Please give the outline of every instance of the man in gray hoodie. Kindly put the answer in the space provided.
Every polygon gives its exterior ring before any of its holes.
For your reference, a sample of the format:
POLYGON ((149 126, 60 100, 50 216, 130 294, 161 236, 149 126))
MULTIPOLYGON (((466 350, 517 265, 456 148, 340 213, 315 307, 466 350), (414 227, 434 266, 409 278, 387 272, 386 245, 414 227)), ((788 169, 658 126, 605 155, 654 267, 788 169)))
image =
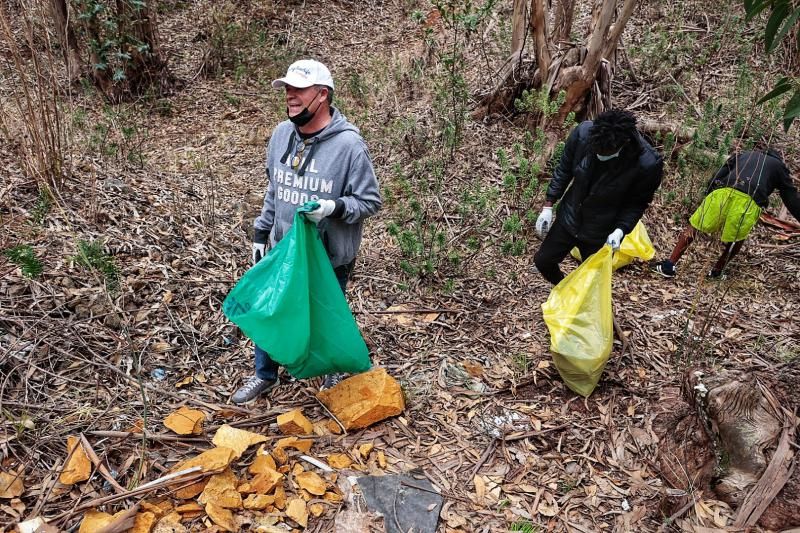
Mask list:
MULTIPOLYGON (((328 68, 319 61, 298 60, 289 67, 285 76, 271 82, 275 89, 285 88, 288 120, 281 122, 274 131, 268 144, 266 158, 267 189, 261 213, 255 220, 252 256, 254 265, 285 235, 291 226, 297 208, 310 201, 318 202, 319 207, 305 216, 316 223, 343 293, 354 266, 362 235, 364 219, 376 213, 382 207, 378 184, 366 145, 357 128, 332 106, 334 83, 328 68)), ((255 346, 255 372, 230 399, 237 404, 249 402, 269 390, 278 382, 278 366, 265 351, 255 346)), ((323 388, 334 385, 342 375, 325 376, 323 388)))

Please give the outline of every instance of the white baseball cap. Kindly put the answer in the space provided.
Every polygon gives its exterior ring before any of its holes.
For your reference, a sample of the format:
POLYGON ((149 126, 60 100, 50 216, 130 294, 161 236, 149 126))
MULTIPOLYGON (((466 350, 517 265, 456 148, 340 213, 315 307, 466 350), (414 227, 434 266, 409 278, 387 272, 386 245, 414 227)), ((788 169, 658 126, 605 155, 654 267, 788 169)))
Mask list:
POLYGON ((306 88, 315 85, 322 85, 334 89, 334 84, 333 79, 329 70, 325 65, 317 61, 308 59, 296 61, 290 65, 284 77, 276 79, 272 82, 272 87, 278 89, 287 85, 298 88, 306 88))

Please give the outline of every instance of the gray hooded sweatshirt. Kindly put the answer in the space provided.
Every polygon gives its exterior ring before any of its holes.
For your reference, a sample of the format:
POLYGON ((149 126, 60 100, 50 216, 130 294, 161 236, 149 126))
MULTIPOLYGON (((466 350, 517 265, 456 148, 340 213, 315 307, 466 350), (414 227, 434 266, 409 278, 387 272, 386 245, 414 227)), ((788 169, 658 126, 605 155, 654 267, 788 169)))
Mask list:
POLYGON ((317 228, 334 268, 348 264, 355 259, 362 238, 363 220, 377 212, 382 207, 378 184, 366 145, 357 127, 353 126, 336 108, 332 108, 332 121, 315 136, 304 141, 289 120, 281 122, 274 131, 267 146, 266 167, 268 186, 261 213, 254 221, 255 242, 266 243, 268 237, 272 247, 282 239, 291 226, 296 210, 306 202, 324 199, 337 201, 336 214, 320 221, 317 228))

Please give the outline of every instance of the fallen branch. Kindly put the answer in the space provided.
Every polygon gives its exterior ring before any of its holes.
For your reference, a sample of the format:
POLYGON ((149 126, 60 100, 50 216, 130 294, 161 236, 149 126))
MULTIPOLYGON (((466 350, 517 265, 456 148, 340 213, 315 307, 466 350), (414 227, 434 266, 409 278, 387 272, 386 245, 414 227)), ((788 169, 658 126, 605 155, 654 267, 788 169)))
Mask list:
POLYGON ((186 437, 174 435, 165 435, 149 433, 117 431, 107 431, 96 430, 92 431, 87 431, 86 434, 99 437, 112 438, 127 438, 131 437, 150 440, 168 442, 208 443, 208 439, 197 437, 186 437))
POLYGON ((319 404, 327 413, 339 426, 342 430, 344 436, 348 435, 347 430, 343 424, 324 404, 320 399, 315 397, 315 398, 319 404))
POLYGON ((97 470, 115 490, 119 494, 123 493, 127 490, 119 484, 97 455, 83 433, 80 433, 80 442, 86 454, 95 466, 97 470))
POLYGON ((667 527, 673 523, 676 520, 682 516, 700 500, 702 496, 702 491, 697 491, 691 499, 683 506, 665 520, 664 521, 663 525, 659 528, 658 533, 662 533, 667 531, 667 527))
POLYGON ((353 314, 359 314, 363 313, 370 314, 419 314, 442 313, 455 313, 460 311, 445 308, 433 309, 420 308, 416 309, 402 309, 370 310, 355 310, 353 314))
POLYGON ((46 520, 49 522, 56 522, 68 518, 77 512, 96 507, 105 504, 119 501, 178 483, 195 482, 200 479, 218 473, 214 471, 202 472, 202 466, 197 466, 191 468, 167 475, 152 481, 134 489, 119 494, 102 497, 94 499, 79 505, 52 518, 46 520))
POLYGON ((757 523, 761 516, 784 486, 791 476, 798 461, 792 459, 794 455, 790 448, 790 444, 794 437, 795 426, 784 412, 784 423, 780 440, 769 464, 757 482, 748 493, 738 510, 733 525, 735 527, 752 527, 757 523))
POLYGON ((489 458, 495 450, 498 438, 493 438, 482 455, 479 459, 475 464, 473 468, 470 476, 469 481, 474 485, 474 480, 476 475, 478 471, 489 458))
POLYGON ((695 129, 672 123, 666 122, 659 122, 652 120, 642 119, 637 122, 637 129, 641 132, 651 134, 660 134, 664 136, 671 133, 679 142, 687 142, 693 139, 696 133, 695 129))

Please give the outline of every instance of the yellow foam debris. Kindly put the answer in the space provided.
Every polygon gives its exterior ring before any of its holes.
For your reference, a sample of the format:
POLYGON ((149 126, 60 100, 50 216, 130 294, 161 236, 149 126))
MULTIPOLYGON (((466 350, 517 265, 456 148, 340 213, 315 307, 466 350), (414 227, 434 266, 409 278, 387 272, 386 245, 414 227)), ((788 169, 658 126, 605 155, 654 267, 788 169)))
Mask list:
POLYGON ((248 471, 252 474, 264 473, 266 470, 270 470, 274 471, 278 469, 274 459, 272 457, 263 447, 260 447, 252 464, 248 467, 248 471))
POLYGON ((335 386, 317 393, 317 397, 342 423, 346 429, 364 428, 390 417, 400 414, 405 408, 403 394, 399 383, 387 373, 384 368, 376 367, 369 371, 346 379, 335 386))
POLYGON ((304 528, 307 526, 308 518, 308 511, 306 506, 306 502, 299 498, 293 498, 288 504, 286 510, 286 515, 304 528))
POLYGON ((238 480, 231 470, 227 469, 223 473, 212 476, 197 501, 201 504, 214 503, 217 507, 238 509, 242 507, 242 499, 237 489, 238 480))
POLYGON ((314 472, 308 471, 297 474, 293 477, 301 488, 312 494, 320 496, 324 495, 326 491, 326 484, 323 478, 314 472))
POLYGON ((212 440, 213 444, 219 447, 226 447, 232 449, 235 454, 235 458, 239 458, 249 446, 263 442, 267 440, 266 436, 243 430, 232 427, 226 424, 220 427, 215 434, 212 440))
POLYGON ((201 466, 204 472, 209 472, 226 469, 235 457, 235 451, 231 448, 219 446, 203 452, 197 456, 181 463, 172 468, 171 472, 176 472, 197 466, 201 466))
POLYGON ((210 502, 206 504, 206 513, 213 522, 224 530, 231 532, 235 532, 239 530, 231 511, 222 507, 218 506, 210 502))
POLYGON ((251 494, 244 500, 243 505, 245 509, 254 510, 265 510, 268 506, 273 504, 274 500, 274 496, 262 494, 251 494))
POLYGON ((348 455, 344 454, 331 454, 327 456, 327 461, 329 465, 333 468, 340 469, 347 468, 351 465, 353 461, 348 455))
POLYGON ((312 423, 305 417, 300 409, 295 409, 277 416, 277 423, 281 432, 286 435, 308 435, 312 433, 313 429, 312 423))
POLYGON ((202 433, 205 414, 199 410, 190 409, 183 405, 181 408, 171 414, 164 420, 164 424, 167 428, 180 435, 198 435, 202 433))

